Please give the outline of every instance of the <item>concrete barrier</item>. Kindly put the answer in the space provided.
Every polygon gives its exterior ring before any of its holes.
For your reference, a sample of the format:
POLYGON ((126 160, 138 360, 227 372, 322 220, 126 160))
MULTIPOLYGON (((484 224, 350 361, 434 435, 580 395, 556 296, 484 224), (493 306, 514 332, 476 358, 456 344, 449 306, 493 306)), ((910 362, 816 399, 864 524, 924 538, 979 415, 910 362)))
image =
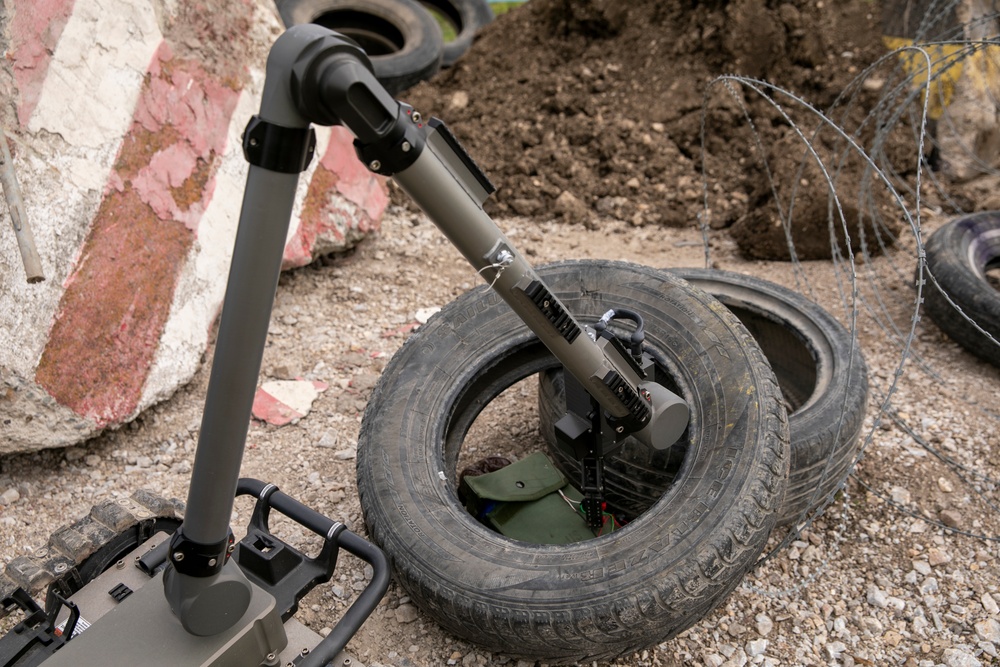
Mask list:
MULTIPOLYGON (((3 0, 7 21, 0 23, 6 56, 0 63, 0 120, 9 139, 16 176, 47 280, 28 284, 10 225, 0 226, 0 454, 71 445, 129 421, 188 382, 197 369, 222 300, 246 172, 240 142, 242 130, 258 106, 267 51, 281 29, 270 0, 193 3, 150 0, 3 0)), ((377 228, 388 197, 384 181, 369 174, 356 160, 347 131, 319 129, 318 158, 303 175, 284 260, 286 269, 307 264, 320 254, 347 249, 377 228)), ((8 219, 7 203, 0 202, 0 215, 8 219)))

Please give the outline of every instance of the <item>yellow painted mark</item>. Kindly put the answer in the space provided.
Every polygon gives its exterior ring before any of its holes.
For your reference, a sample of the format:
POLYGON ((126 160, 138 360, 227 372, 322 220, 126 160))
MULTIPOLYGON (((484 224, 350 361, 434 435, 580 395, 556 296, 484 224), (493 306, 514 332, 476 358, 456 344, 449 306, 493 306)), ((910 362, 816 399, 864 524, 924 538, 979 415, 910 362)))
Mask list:
POLYGON ((958 82, 964 77, 981 92, 996 95, 1000 90, 1000 46, 984 45, 970 52, 974 47, 968 44, 914 44, 914 40, 909 38, 883 36, 883 41, 888 48, 893 50, 902 49, 898 56, 904 70, 912 79, 912 85, 916 88, 924 88, 924 95, 928 94, 928 117, 935 120, 941 117, 945 109, 953 100, 958 82), (928 61, 930 65, 930 77, 927 73, 928 61))

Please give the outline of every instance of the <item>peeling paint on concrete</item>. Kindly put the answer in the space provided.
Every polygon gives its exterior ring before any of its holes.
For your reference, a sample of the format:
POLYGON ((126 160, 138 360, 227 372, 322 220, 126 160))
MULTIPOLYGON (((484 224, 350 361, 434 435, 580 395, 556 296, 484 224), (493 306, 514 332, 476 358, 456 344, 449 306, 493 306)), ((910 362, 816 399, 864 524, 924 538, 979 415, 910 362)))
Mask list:
POLYGON ((70 144, 97 148, 120 139, 131 125, 133 112, 147 68, 162 39, 151 3, 122 0, 76 0, 72 13, 64 29, 57 49, 49 65, 36 108, 27 125, 31 132, 47 131, 61 135, 70 144))
POLYGON ((257 109, 263 81, 258 71, 239 98, 227 132, 228 138, 216 177, 216 190, 198 225, 194 248, 176 286, 170 314, 160 340, 160 346, 147 380, 140 405, 149 405, 168 397, 176 387, 188 381, 197 369, 203 352, 207 347, 211 323, 215 320, 223 300, 238 220, 239 208, 247 170, 241 147, 241 135, 247 121, 257 109))
MULTIPOLYGON (((258 110, 266 53, 281 29, 270 0, 244 0, 216 6, 211 18, 195 5, 150 0, 6 0, 8 6, 29 7, 7 23, 8 53, 0 65, 5 86, 11 87, 10 109, 24 121, 13 136, 19 147, 14 159, 49 281, 29 287, 6 277, 20 267, 15 247, 0 246, 0 454, 75 444, 135 417, 142 409, 167 398, 191 378, 199 366, 224 294, 246 170, 239 139, 247 120, 258 110), (16 18, 22 42, 10 34, 16 18)), ((292 224, 295 229, 307 198, 315 211, 325 207, 327 216, 309 237, 318 247, 345 250, 377 226, 385 201, 385 186, 356 165, 315 159, 313 170, 302 175, 292 224), (318 171, 322 176, 313 187, 310 178, 318 171)), ((320 128, 319 154, 326 155, 330 129, 320 128)), ((304 264, 317 256, 308 245, 302 247, 304 264)), ((349 143, 339 156, 354 159, 349 143)))
POLYGON ((353 145, 353 137, 347 129, 340 127, 331 128, 332 136, 330 143, 321 160, 321 165, 331 172, 337 175, 336 188, 346 199, 359 207, 369 220, 375 221, 379 220, 388 202, 388 196, 384 178, 373 174, 358 160, 353 145), (374 187, 377 183, 383 187, 374 187))
POLYGON ((52 55, 73 10, 74 0, 14 0, 13 5, 13 15, 10 28, 11 36, 10 54, 13 60, 12 69, 14 78, 20 94, 18 102, 18 117, 20 125, 25 126, 37 104, 52 55))
POLYGON ((56 320, 36 371, 36 381, 58 401, 102 426, 121 421, 135 412, 170 311, 174 289, 193 242, 193 232, 213 192, 214 176, 238 93, 212 80, 196 62, 174 59, 166 43, 157 51, 138 104, 132 128, 123 142, 109 188, 85 244, 75 272, 69 277, 56 320), (178 192, 191 194, 178 201, 178 192))
MULTIPOLYGON (((164 146, 151 155, 130 180, 140 198, 147 203, 161 220, 181 222, 194 232, 214 189, 214 164, 224 148, 229 125, 239 92, 209 75, 195 61, 173 60, 170 47, 163 43, 150 68, 148 82, 135 114, 136 125, 152 135, 170 128, 179 140, 164 146)), ((142 132, 133 129, 133 136, 142 136, 142 132)))
POLYGON ((378 230, 379 222, 389 199, 384 178, 372 174, 359 162, 354 151, 352 135, 345 128, 333 127, 327 148, 312 175, 296 228, 286 244, 282 268, 287 269, 308 264, 320 255, 350 247, 370 233, 378 230))

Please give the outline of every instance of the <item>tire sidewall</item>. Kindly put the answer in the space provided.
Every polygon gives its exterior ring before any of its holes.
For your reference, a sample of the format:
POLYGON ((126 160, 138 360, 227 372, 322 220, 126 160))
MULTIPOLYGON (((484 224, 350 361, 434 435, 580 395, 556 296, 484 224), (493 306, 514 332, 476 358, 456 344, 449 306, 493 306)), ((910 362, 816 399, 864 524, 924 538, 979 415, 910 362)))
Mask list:
POLYGON ((362 15, 369 15, 393 25, 402 35, 403 47, 391 54, 369 56, 376 77, 391 95, 395 95, 423 80, 430 78, 440 70, 444 45, 440 29, 432 17, 414 0, 284 0, 279 6, 279 13, 287 25, 310 23, 327 12, 352 11, 362 15))
POLYGON ((442 59, 442 67, 449 67, 468 51, 472 44, 477 31, 492 21, 494 17, 491 7, 486 0, 420 0, 425 4, 433 6, 458 24, 457 36, 452 40, 444 43, 442 59))
POLYGON ((981 329, 1000 340, 1000 293, 985 280, 985 269, 990 262, 1000 257, 1000 212, 981 212, 959 218, 944 225, 931 235, 925 246, 927 269, 933 278, 924 275, 925 311, 942 330, 974 354, 995 365, 1000 366, 1000 348, 965 318, 973 320, 981 329), (962 310, 960 314, 948 300, 945 294, 962 310))
POLYGON ((788 415, 791 451, 788 494, 778 522, 782 524, 801 519, 804 513, 838 489, 854 464, 859 445, 868 398, 868 372, 857 339, 826 310, 798 293, 769 281, 738 273, 703 269, 672 269, 671 271, 713 295, 728 307, 748 310, 791 332, 808 349, 816 368, 816 384, 810 396, 788 415))

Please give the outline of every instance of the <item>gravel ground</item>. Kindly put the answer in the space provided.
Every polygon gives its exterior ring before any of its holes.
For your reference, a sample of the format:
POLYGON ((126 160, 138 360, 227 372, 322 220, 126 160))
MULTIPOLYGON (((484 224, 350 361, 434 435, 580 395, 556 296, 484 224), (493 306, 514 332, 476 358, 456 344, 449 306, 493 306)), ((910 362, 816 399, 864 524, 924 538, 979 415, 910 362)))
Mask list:
MULTIPOLYGON (((910 351, 903 351, 914 303, 912 246, 904 241, 887 257, 856 263, 860 303, 850 308, 849 262, 769 263, 742 260, 724 232, 711 231, 708 246, 712 266, 754 274, 803 290, 856 330, 872 376, 864 456, 845 490, 824 514, 772 554, 719 609, 675 639, 607 665, 889 665, 962 667, 1000 663, 997 480, 1000 470, 994 409, 998 371, 961 351, 928 322, 918 322, 910 351)), ((417 323, 417 311, 441 306, 480 280, 429 222, 403 209, 393 209, 381 233, 350 254, 282 275, 260 381, 301 377, 329 383, 306 417, 283 427, 251 423, 243 473, 278 484, 285 492, 364 533, 354 480, 355 442, 365 401, 383 366, 417 323)), ((208 373, 207 364, 190 385, 125 428, 71 449, 0 458, 0 563, 40 547, 54 529, 83 515, 95 502, 144 488, 185 499, 208 373)), ((535 263, 562 258, 599 257, 637 261, 654 266, 705 266, 703 236, 696 230, 637 228, 612 220, 585 226, 509 218, 500 224, 535 263)), ((443 633, 396 584, 349 647, 365 664, 401 667, 441 665, 535 667, 536 663, 481 651, 473 645, 443 633)), ((361 562, 344 555, 331 585, 313 592, 301 607, 300 618, 316 629, 331 627, 370 576, 361 562)), ((250 514, 242 502, 232 525, 238 530, 250 514)), ((530 410, 534 397, 523 396, 523 410, 530 410)))

